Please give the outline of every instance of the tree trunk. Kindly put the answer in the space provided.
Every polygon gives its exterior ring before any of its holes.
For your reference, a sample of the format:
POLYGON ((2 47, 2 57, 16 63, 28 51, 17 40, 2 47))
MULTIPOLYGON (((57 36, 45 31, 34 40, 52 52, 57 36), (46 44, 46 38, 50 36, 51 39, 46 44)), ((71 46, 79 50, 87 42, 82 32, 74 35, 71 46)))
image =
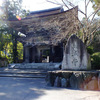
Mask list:
POLYGON ((13 62, 16 63, 18 62, 18 58, 17 45, 17 31, 14 31, 13 29, 12 36, 13 50, 13 62))

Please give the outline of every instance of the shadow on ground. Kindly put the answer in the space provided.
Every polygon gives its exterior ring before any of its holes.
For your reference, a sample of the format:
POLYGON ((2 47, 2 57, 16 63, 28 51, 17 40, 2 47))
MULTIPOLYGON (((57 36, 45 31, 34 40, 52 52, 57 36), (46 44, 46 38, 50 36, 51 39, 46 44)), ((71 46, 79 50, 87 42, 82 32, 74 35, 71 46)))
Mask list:
POLYGON ((5 77, 0 77, 0 100, 100 100, 100 91, 96 92, 98 91, 84 91, 68 89, 62 88, 50 87, 46 86, 46 83, 44 79, 36 78, 21 78, 5 77))
MULTIPOLYGON (((34 100, 42 96, 42 95, 46 95, 45 91, 43 90, 51 90, 54 88, 47 87, 45 83, 45 80, 44 79, 40 79, 24 78, 18 78, 4 77, 0 77, 0 100, 34 100), (32 99, 33 98, 35 99, 32 99)), ((62 88, 56 88, 56 90, 60 90, 62 88)))

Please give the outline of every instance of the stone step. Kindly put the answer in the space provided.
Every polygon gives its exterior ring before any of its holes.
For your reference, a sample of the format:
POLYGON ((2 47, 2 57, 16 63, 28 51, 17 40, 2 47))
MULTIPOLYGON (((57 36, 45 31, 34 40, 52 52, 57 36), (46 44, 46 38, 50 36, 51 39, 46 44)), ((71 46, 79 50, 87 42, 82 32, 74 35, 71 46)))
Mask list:
POLYGON ((14 72, 16 73, 12 72, 0 72, 0 77, 17 77, 30 78, 45 78, 46 77, 46 73, 37 73, 39 72, 31 73, 27 73, 23 72, 25 73, 14 72))
POLYGON ((9 67, 11 69, 47 69, 45 70, 54 69, 59 69, 59 66, 62 64, 60 63, 21 63, 17 64, 9 64, 8 68, 9 67))
POLYGON ((45 75, 39 76, 41 75, 24 75, 12 74, 0 74, 0 77, 12 77, 25 78, 45 78, 46 76, 45 75))
POLYGON ((27 75, 25 74, 32 75, 46 75, 48 73, 46 72, 0 72, 0 74, 22 74, 27 75))
POLYGON ((24 77, 29 78, 45 78, 47 73, 48 72, 44 70, 40 70, 26 69, 28 70, 24 69, 23 70, 21 69, 10 69, 7 68, 0 70, 0 77, 21 77, 26 78, 24 77))

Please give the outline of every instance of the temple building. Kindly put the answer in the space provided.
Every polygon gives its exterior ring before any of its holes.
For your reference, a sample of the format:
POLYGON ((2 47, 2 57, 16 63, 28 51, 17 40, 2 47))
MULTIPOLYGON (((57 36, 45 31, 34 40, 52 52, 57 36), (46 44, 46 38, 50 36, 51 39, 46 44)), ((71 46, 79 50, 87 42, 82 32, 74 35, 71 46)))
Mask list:
POLYGON ((49 62, 61 62, 63 58, 63 53, 65 40, 66 41, 70 35, 76 33, 78 29, 78 7, 75 7, 66 11, 64 11, 62 7, 57 7, 59 8, 55 8, 44 10, 32 12, 29 12, 31 13, 27 15, 27 17, 20 20, 17 20, 9 21, 10 25, 19 32, 24 34, 24 36, 20 36, 18 39, 23 45, 23 52, 24 50, 23 58, 24 62, 29 63, 36 62, 34 63, 49 62))

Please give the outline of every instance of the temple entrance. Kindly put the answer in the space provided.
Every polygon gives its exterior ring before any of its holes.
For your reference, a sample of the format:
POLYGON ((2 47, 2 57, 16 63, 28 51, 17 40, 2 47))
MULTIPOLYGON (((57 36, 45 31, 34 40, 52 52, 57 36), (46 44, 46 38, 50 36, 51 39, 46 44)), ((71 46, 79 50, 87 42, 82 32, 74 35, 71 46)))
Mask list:
POLYGON ((24 62, 29 63, 42 63, 57 62, 61 62, 63 57, 63 47, 60 45, 56 46, 32 46, 34 47, 28 46, 24 47, 24 62))
POLYGON ((46 63, 50 62, 49 57, 50 59, 50 50, 48 49, 43 50, 39 51, 41 52, 41 61, 42 63, 46 63))

